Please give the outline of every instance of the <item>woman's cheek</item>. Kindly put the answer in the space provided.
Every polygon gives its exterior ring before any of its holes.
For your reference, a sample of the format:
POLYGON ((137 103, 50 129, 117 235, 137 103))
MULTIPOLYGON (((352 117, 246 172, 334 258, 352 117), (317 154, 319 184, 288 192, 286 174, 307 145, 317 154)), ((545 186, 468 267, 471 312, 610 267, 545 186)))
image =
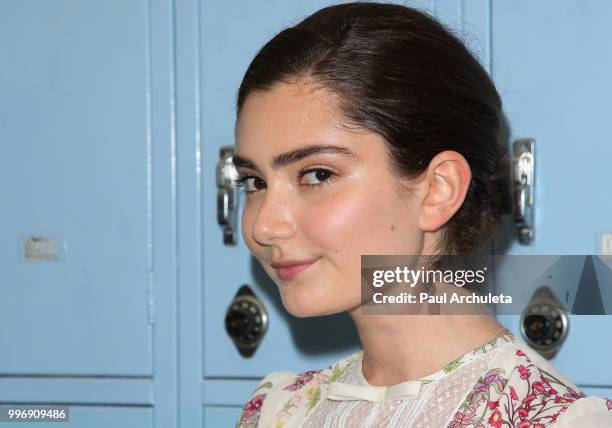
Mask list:
POLYGON ((351 248, 351 242, 357 242, 368 236, 372 236, 369 232, 376 229, 376 222, 380 222, 380 208, 373 204, 371 197, 367 193, 358 189, 350 190, 342 192, 337 192, 322 200, 310 205, 310 208, 302 210, 302 223, 310 238, 318 242, 325 247, 329 248, 338 247, 351 248))

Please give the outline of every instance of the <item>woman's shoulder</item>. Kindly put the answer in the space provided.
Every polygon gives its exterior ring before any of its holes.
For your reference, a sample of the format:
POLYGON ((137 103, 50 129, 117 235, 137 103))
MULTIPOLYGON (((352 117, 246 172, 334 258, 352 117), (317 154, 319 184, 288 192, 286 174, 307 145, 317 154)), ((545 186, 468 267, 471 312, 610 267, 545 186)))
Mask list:
POLYGON ((282 392, 285 388, 293 383, 298 373, 287 371, 274 371, 264 376, 250 396, 243 408, 236 425, 237 428, 248 428, 261 426, 265 426, 262 423, 270 411, 281 398, 282 392))
POLYGON ((555 428, 583 427, 612 427, 612 400, 604 397, 592 396, 585 396, 575 402, 557 419, 555 428))
POLYGON ((487 368, 457 409, 450 424, 452 426, 473 423, 476 427, 480 424, 495 426, 540 427, 548 426, 563 427, 576 426, 574 420, 588 422, 602 420, 602 424, 588 424, 584 426, 612 426, 612 411, 608 412, 607 405, 612 403, 598 397, 588 397, 549 361, 521 341, 516 340, 500 348, 495 356, 489 360, 487 368))
POLYGON ((588 427, 612 427, 612 400, 607 398, 595 396, 587 396, 550 362, 541 356, 533 349, 524 344, 518 348, 526 354, 527 358, 541 371, 542 376, 545 380, 547 375, 558 381, 561 390, 561 394, 556 390, 552 402, 558 405, 565 404, 557 415, 555 427, 562 428, 581 426, 588 427))
POLYGON ((323 384, 332 381, 338 377, 343 367, 361 353, 357 352, 341 359, 325 368, 305 371, 301 372, 277 371, 267 374, 259 383, 244 406, 236 426, 237 428, 268 427, 278 417, 287 418, 298 413, 307 412, 315 406, 320 398, 319 387, 323 384))

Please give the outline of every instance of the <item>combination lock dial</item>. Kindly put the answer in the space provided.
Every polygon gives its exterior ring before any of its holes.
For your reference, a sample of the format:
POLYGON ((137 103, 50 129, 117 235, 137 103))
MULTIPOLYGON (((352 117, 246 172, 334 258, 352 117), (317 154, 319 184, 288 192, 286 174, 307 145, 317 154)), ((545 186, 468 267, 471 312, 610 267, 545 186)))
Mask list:
POLYGON ((521 319, 521 333, 531 347, 546 358, 550 359, 557 353, 566 337, 568 333, 568 325, 569 323, 567 313, 550 287, 544 286, 536 290, 530 302, 523 312, 521 319))
POLYGON ((241 355, 245 357, 251 357, 254 353, 261 341, 267 328, 268 320, 268 314, 263 304, 255 295, 248 285, 243 285, 238 291, 235 297, 227 309, 225 320, 225 329, 233 341, 241 355))

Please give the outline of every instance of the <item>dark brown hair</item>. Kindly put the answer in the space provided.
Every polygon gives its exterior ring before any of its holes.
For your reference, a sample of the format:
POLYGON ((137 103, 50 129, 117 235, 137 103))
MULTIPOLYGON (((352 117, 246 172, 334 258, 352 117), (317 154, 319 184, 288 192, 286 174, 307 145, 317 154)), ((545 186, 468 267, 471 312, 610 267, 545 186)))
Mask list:
POLYGON ((269 90, 275 83, 303 76, 339 95, 341 112, 349 124, 376 132, 386 140, 393 167, 399 177, 413 178, 423 174, 436 154, 446 150, 455 150, 466 159, 473 174, 464 203, 443 228, 444 232, 438 248, 441 254, 473 254, 479 252, 493 239, 500 215, 510 212, 509 168, 505 142, 507 130, 500 97, 488 74, 460 40, 431 16, 412 8, 394 4, 356 2, 326 7, 311 15, 298 24, 281 32, 264 45, 249 65, 238 92, 237 101, 237 117, 250 92, 269 90))

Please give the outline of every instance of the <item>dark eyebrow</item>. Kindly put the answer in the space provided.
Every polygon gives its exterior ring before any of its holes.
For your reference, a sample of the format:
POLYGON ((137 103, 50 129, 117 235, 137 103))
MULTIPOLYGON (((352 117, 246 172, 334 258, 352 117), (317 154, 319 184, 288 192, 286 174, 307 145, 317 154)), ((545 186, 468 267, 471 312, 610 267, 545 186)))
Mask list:
MULTIPOLYGON (((355 154, 345 147, 329 145, 311 145, 275 156, 271 162, 271 166, 273 169, 277 169, 300 160, 309 156, 323 153, 340 154, 355 158, 357 158, 355 154)), ((241 167, 258 170, 254 163, 248 159, 235 154, 233 157, 233 163, 235 167, 241 167)))

